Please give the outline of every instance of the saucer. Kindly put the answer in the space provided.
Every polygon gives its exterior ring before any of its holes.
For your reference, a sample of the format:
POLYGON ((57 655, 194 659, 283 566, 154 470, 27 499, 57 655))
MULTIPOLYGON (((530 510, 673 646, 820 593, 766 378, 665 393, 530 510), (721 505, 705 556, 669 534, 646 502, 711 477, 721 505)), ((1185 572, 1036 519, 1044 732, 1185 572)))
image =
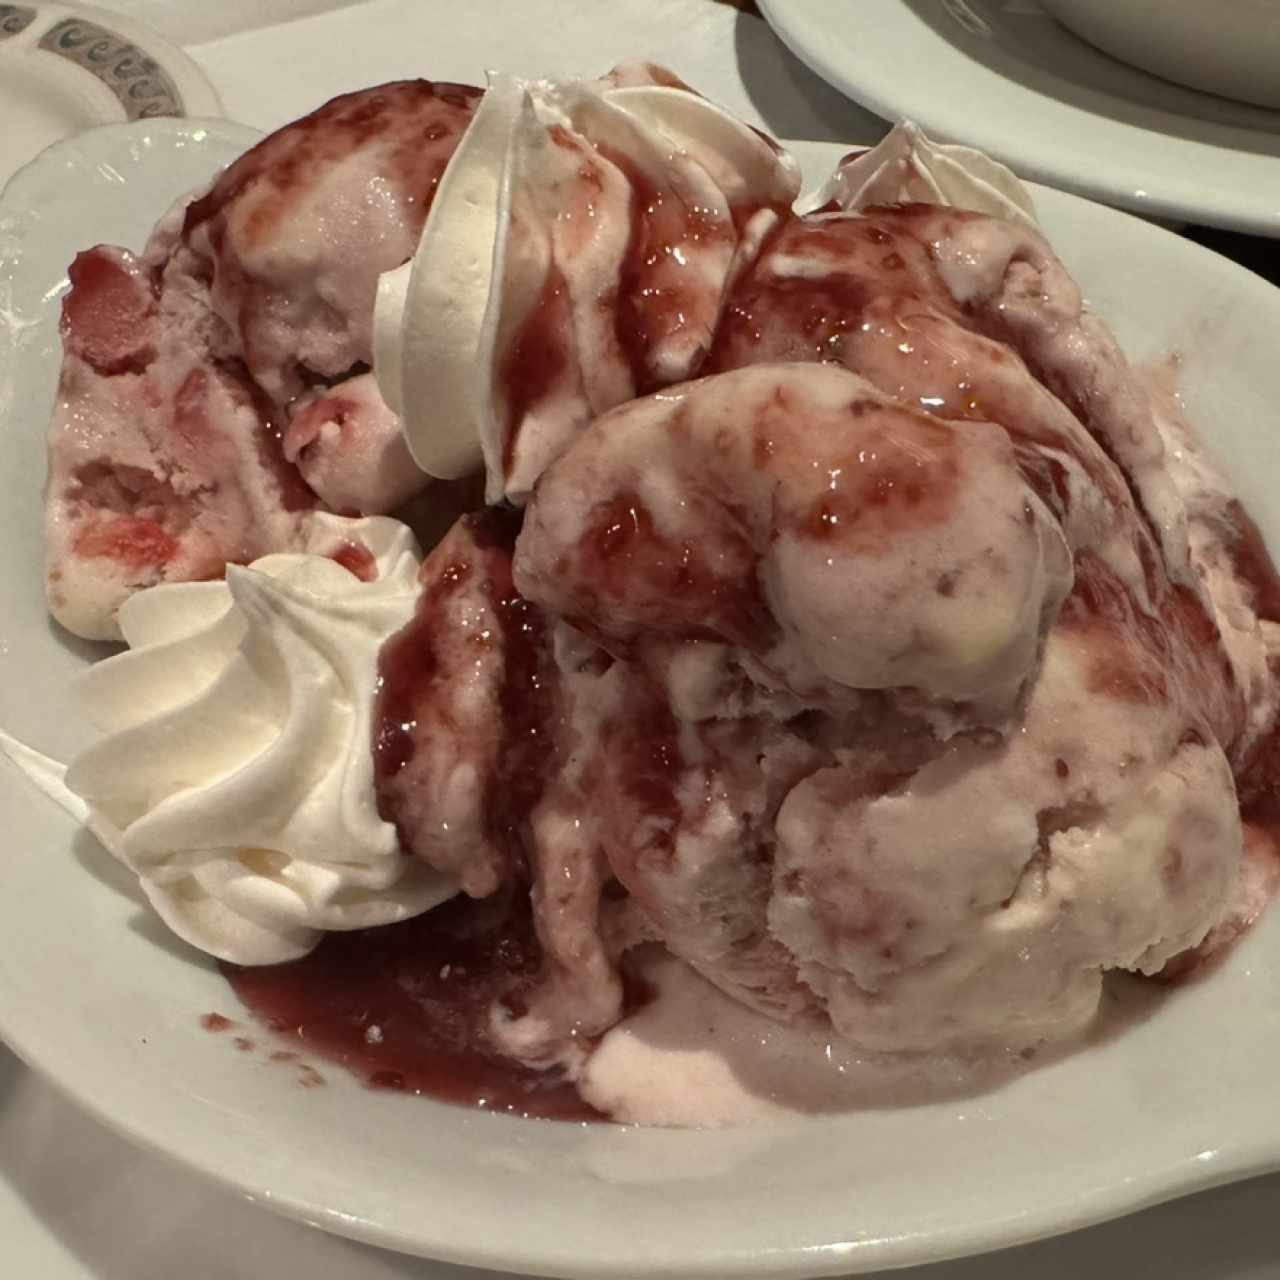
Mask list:
POLYGON ((6 126, 0 133, 0 187, 17 170, 50 144, 97 125, 162 117, 219 117, 223 111, 218 95, 195 62, 147 26, 106 10, 83 6, 0 4, 0 115, 6 126))

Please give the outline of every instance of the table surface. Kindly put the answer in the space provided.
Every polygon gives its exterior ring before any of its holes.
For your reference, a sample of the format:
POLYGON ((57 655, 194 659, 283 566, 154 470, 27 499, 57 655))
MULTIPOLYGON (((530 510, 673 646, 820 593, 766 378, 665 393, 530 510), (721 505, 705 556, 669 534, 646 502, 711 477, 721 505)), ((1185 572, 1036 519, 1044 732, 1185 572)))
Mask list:
MULTIPOLYGON (((746 0, 614 0, 608 5, 570 0, 518 0, 519 21, 511 21, 515 0, 468 0, 465 21, 447 0, 230 0, 213 6, 189 0, 117 0, 115 7, 155 25, 190 54, 212 80, 231 118, 268 130, 304 112, 335 93, 406 75, 476 82, 489 66, 534 74, 581 73, 637 56, 668 63, 704 92, 778 136, 869 144, 888 127, 817 79, 784 50, 746 0), (570 16, 574 38, 563 37, 570 16)), ((54 1280, 249 1280, 283 1268, 315 1280, 478 1280, 493 1273, 407 1258, 341 1240, 276 1217, 122 1140, 89 1118, 0 1046, 0 1274, 54 1280)), ((1073 1280, 1082 1275, 1155 1277, 1159 1280, 1258 1280, 1280 1276, 1280 1236, 1274 1221, 1280 1201, 1280 1173, 1165 1205, 1087 1231, 994 1255, 891 1273, 902 1280, 1073 1280)), ((1280 248, 1273 242, 1191 227, 1186 234, 1280 283, 1280 248)))

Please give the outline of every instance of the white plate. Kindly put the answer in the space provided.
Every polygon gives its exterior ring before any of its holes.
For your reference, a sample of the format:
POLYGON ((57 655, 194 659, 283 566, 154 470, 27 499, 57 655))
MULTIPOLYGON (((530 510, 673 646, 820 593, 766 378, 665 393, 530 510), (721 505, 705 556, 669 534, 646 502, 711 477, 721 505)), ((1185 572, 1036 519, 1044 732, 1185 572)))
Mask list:
POLYGON ((1024 176, 1149 215, 1280 237, 1280 112, 1233 102, 1168 83, 1102 54, 1051 20, 1033 0, 772 0, 759 0, 762 12, 789 47, 817 73, 863 105, 889 119, 910 117, 935 136, 971 144, 1002 158, 1024 176))
POLYGON ((152 29, 116 13, 92 7, 49 4, 0 4, 0 188, 12 173, 53 142, 96 125, 164 116, 204 117, 223 113, 216 91, 193 61, 152 29))
MULTIPOLYGON (((214 969, 168 938, 98 846, 0 760, 0 812, 5 816, 4 890, 0 897, 0 1036, 108 1125, 275 1209, 336 1232, 396 1249, 501 1269, 589 1277, 792 1277, 845 1273, 985 1250, 1095 1222, 1165 1198, 1280 1166, 1280 1113, 1273 1100, 1280 1051, 1280 911, 1274 911, 1210 978, 1177 992, 1126 1032, 994 1091, 959 1102, 807 1119, 757 1132, 667 1132, 522 1121, 364 1089, 338 1069, 319 1063, 328 1087, 301 1089, 297 1072, 199 1028, 204 1012, 236 1013, 235 1000, 214 969)), ((39 575, 42 439, 57 366, 56 318, 64 265, 74 249, 104 237, 137 246, 155 212, 246 143, 246 130, 165 121, 102 130, 57 146, 16 178, 0 208, 0 367, 11 372, 0 408, 9 461, 0 478, 0 727, 60 759, 87 739, 65 687, 88 648, 64 643, 45 620, 39 575)), ((1264 430, 1280 400, 1280 371, 1271 337, 1280 327, 1280 293, 1240 268, 1145 223, 1059 193, 1037 189, 1042 215, 1063 254, 1138 357, 1185 349, 1190 404, 1231 466, 1273 546, 1280 546, 1277 455, 1264 430)), ((797 149, 812 174, 831 163, 842 148, 812 144, 797 149)))

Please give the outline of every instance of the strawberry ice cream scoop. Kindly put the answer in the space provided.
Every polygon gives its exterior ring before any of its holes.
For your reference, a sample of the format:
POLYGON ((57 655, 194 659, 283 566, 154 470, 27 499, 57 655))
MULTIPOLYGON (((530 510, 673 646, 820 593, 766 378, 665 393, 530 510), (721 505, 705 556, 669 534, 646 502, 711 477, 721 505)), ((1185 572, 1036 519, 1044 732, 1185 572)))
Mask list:
POLYGON ((1038 232, 1027 225, 934 205, 912 205, 792 220, 771 242, 733 293, 710 363, 715 370, 780 360, 840 362, 888 394, 943 418, 998 422, 1005 429, 1024 475, 1059 520, 1075 556, 1088 551, 1145 614, 1160 614, 1191 643, 1183 652, 1194 654, 1202 703, 1215 735, 1238 765, 1257 736, 1257 721, 1274 718, 1275 680, 1256 677, 1269 646, 1252 611, 1226 646, 1217 622, 1224 610, 1214 593, 1237 592, 1228 574, 1206 574, 1204 536, 1189 537, 1187 497, 1172 479, 1178 470, 1162 439, 1148 394, 1104 324, 1086 309, 1077 286, 1038 232))
POLYGON ((477 88, 418 80, 393 83, 339 98, 270 136, 226 170, 208 192, 186 208, 181 237, 190 254, 188 269, 207 284, 210 307, 225 324, 225 354, 240 360, 282 420, 288 422, 285 453, 326 505, 336 511, 378 513, 392 510, 427 483, 403 444, 398 417, 387 408, 368 374, 373 360, 373 310, 379 275, 406 262, 415 250, 441 178, 481 95, 477 88))
POLYGON ((1043 663, 1024 715, 997 739, 954 739, 910 777, 868 793, 862 769, 841 758, 797 784, 780 808, 768 923, 840 1032, 859 1046, 879 1050, 930 1050, 991 1044, 1019 1047, 1072 1033, 1092 1018, 1109 968, 1155 973, 1176 954, 1197 944, 1224 912, 1232 895, 1241 845, 1240 819, 1229 764, 1193 709, 1160 698, 1136 699, 1098 686, 1074 623, 1061 623, 1048 636, 1043 663))
POLYGON ((705 640, 730 644, 772 685, 800 699, 822 698, 831 690, 913 689, 927 699, 969 703, 1001 713, 1013 702, 1035 661, 1041 636, 1071 584, 1070 552, 1057 523, 1021 473, 1009 438, 998 425, 940 420, 889 398, 855 375, 833 366, 764 365, 686 385, 606 414, 544 479, 531 506, 517 557, 517 583, 522 592, 621 652, 638 653, 651 644, 705 640))
POLYGON ((1262 609, 1215 526, 1189 516, 1187 486, 1175 482, 1146 390, 1034 227, 953 209, 914 205, 786 219, 731 272, 702 376, 583 420, 537 463, 518 541, 466 537, 438 569, 462 574, 402 639, 431 672, 384 707, 384 724, 409 726, 415 750, 383 792, 409 798, 401 814, 405 845, 440 867, 461 848, 445 831, 478 831, 472 893, 530 887, 547 969, 494 1017, 494 1036, 523 1062, 578 1062, 581 1042, 616 1011, 618 956, 637 940, 654 939, 742 1005, 875 1051, 1015 1050, 1078 1031, 1096 1012, 1106 971, 1159 972, 1238 911, 1242 831, 1235 781, 1275 717, 1274 647, 1262 609))
POLYGON ((621 978, 614 965, 619 947, 608 944, 611 909, 603 894, 611 874, 597 842, 586 780, 573 763, 575 703, 595 697, 600 654, 578 636, 552 636, 548 618, 517 590, 512 579, 512 551, 519 522, 513 513, 493 510, 463 517, 422 565, 420 602, 412 622, 384 646, 380 659, 375 755, 381 813, 397 825, 404 850, 437 870, 456 876, 463 892, 479 899, 530 896, 541 961, 513 979, 504 997, 492 1007, 490 1045, 531 1065, 577 1069, 593 1038, 618 1020, 623 1010, 621 978))
MULTIPOLYGON (((1240 821, 1230 767, 1212 724, 1226 679, 1212 626, 1156 563, 1136 594, 1087 542, 1076 545, 1039 498, 1003 426, 912 411, 841 368, 760 365, 636 402, 597 420, 544 477, 531 502, 514 560, 517 588, 613 654, 605 697, 577 700, 575 741, 591 778, 595 829, 612 871, 670 949, 741 1002, 786 1019, 828 1019, 852 1044, 878 1051, 1020 1047, 1079 1029, 1095 1012, 1105 969, 1152 971, 1202 938, 1229 902, 1241 851, 1240 821)), ((1119 514, 1139 527, 1132 498, 1119 514)))
POLYGON ((113 612, 132 591, 161 582, 215 576, 227 565, 292 547, 299 512, 317 506, 348 514, 386 512, 422 490, 428 479, 410 459, 397 418, 381 400, 371 377, 372 315, 378 275, 411 257, 441 175, 480 95, 478 90, 417 80, 341 97, 264 140, 224 172, 209 190, 161 220, 140 257, 110 246, 91 250, 76 259, 63 311, 64 364, 51 428, 47 501, 48 595, 53 616, 81 635, 100 639, 119 635, 113 612))
POLYGON ((186 208, 181 236, 210 269, 209 292, 213 310, 226 324, 252 377, 280 409, 315 385, 331 386, 372 364, 372 314, 378 275, 407 261, 414 252, 438 183, 481 94, 474 87, 405 80, 339 98, 270 136, 225 171, 208 192, 186 208))
POLYGON ((99 248, 80 255, 70 269, 71 287, 63 310, 64 358, 50 432, 46 517, 47 596, 53 617, 75 633, 92 639, 118 638, 115 611, 134 590, 164 582, 219 577, 226 563, 247 561, 292 544, 301 514, 315 505, 315 497, 279 452, 254 386, 236 366, 215 364, 206 358, 207 320, 180 295, 166 291, 149 265, 123 250, 99 248))

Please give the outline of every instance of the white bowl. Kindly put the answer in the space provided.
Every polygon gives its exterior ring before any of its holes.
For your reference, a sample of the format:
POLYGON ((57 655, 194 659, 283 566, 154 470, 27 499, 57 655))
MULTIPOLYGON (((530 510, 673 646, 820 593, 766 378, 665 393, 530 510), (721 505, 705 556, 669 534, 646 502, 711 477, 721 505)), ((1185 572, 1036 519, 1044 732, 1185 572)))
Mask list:
MULTIPOLYGON (((715 1133, 532 1122, 369 1089, 334 1065, 272 1061, 276 1043, 250 1024, 214 965, 172 939, 140 902, 131 877, 6 761, 0 739, 0 1038, 106 1124, 265 1206, 342 1235, 442 1260, 580 1280, 768 1280, 837 1276, 991 1249, 1099 1221, 1173 1196, 1280 1167, 1280 1112, 1274 1094, 1280 1051, 1280 903, 1215 971, 1152 1005, 1121 1032, 985 1093, 912 1106, 797 1117, 774 1126, 715 1133), (240 1031, 215 1037, 200 1025, 208 1011, 240 1019, 240 1031)), ((248 146, 253 133, 230 123, 168 120, 109 126, 57 144, 19 174, 0 201, 0 473, 0 729, 61 760, 89 739, 67 684, 97 647, 72 643, 47 622, 40 575, 43 436, 59 368, 58 304, 73 251, 99 238, 138 246, 158 211, 248 146)), ((1045 187, 1034 196, 1051 239, 1135 359, 1153 359, 1179 348, 1190 413, 1211 438, 1273 550, 1280 550, 1280 458, 1268 430, 1280 392, 1273 336, 1280 328, 1280 293, 1251 273, 1152 225, 1045 187)), ((795 147, 806 173, 824 176, 846 148, 833 143, 795 147)), ((217 1261, 191 1259, 189 1274, 213 1275, 217 1261)), ((18 1275, 4 1241, 0 1275, 18 1275)))
POLYGON ((1040 0, 1044 8, 1069 29, 1103 51, 1164 78, 1234 99, 1280 109, 1280 0, 1040 0))

